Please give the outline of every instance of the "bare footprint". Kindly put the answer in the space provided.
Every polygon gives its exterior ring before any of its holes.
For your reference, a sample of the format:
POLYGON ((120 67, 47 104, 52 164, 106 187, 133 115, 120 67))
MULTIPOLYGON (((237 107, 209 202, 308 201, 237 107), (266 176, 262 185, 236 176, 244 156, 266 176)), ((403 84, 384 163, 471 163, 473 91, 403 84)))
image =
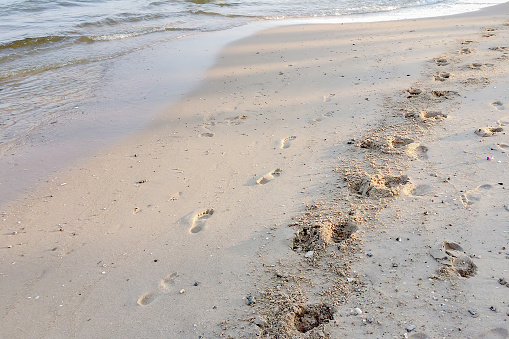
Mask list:
POLYGON ((324 102, 330 102, 335 95, 336 94, 328 94, 330 95, 325 95, 324 98, 323 96, 324 102))
POLYGON ((509 116, 505 117, 497 121, 497 124, 500 126, 508 126, 509 124, 509 116))
POLYGON ((155 291, 150 292, 143 295, 138 299, 137 304, 141 306, 147 306, 153 302, 166 293, 170 292, 171 288, 175 283, 175 279, 179 276, 175 271, 174 273, 170 274, 161 280, 158 285, 155 291))
POLYGON ((505 109, 503 103, 500 101, 499 100, 492 102, 491 105, 498 110, 503 110, 505 109))
POLYGON ((490 148, 493 150, 497 150, 503 153, 509 153, 509 144, 501 143, 496 143, 494 147, 490 148))
POLYGON ((205 211, 197 214, 192 218, 191 225, 189 232, 194 234, 200 232, 204 229, 206 224, 206 220, 212 216, 214 212, 214 210, 212 209, 208 209, 205 211))
POLYGON ((281 140, 281 143, 280 148, 282 149, 286 149, 290 147, 291 141, 295 140, 296 138, 296 136, 292 136, 285 138, 281 140))
POLYGON ((482 127, 484 128, 480 128, 473 133, 477 134, 478 136, 485 137, 489 137, 495 135, 495 134, 503 131, 503 128, 501 127, 482 127))
POLYGON ((489 184, 484 184, 479 186, 472 190, 468 191, 460 196, 460 199, 465 207, 473 204, 481 200, 482 195, 493 188, 493 186, 489 184))
POLYGON ((270 172, 259 178, 256 182, 258 184, 265 184, 269 182, 275 178, 276 177, 280 176, 282 171, 282 170, 278 168, 270 172))

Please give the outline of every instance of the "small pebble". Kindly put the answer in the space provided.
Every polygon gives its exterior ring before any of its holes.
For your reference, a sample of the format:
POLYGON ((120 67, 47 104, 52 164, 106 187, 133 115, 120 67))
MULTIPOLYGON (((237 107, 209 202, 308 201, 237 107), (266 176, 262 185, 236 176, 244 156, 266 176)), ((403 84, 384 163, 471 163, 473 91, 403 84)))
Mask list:
POLYGON ((305 258, 309 258, 313 256, 314 252, 315 251, 309 251, 305 254, 305 258))
POLYGON ((406 328, 407 332, 410 332, 416 329, 416 325, 411 325, 406 328))
POLYGON ((354 308, 353 312, 357 315, 360 315, 364 312, 359 308, 354 308))
POLYGON ((248 305, 252 305, 256 303, 256 301, 254 297, 250 295, 246 297, 247 306, 248 305))
POLYGON ((180 294, 184 294, 185 293, 185 289, 181 289, 179 292, 180 294))

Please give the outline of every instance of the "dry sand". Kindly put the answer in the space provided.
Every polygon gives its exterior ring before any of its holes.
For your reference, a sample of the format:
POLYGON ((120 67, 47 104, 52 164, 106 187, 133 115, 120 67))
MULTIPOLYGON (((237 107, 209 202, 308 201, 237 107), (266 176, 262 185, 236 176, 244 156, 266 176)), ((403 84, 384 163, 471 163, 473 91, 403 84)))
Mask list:
POLYGON ((504 5, 467 15, 432 19, 367 24, 286 26, 261 32, 226 47, 202 86, 171 107, 148 131, 66 170, 2 213, 0 249, 1 309, 0 336, 24 338, 214 338, 219 337, 330 338, 508 338, 509 320, 509 138, 509 6, 504 5))

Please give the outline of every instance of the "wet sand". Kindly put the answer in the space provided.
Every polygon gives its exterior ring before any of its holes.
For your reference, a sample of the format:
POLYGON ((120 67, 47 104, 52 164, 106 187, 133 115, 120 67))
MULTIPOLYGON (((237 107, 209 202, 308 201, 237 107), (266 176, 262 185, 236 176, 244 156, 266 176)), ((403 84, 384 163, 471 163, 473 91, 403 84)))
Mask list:
POLYGON ((42 185, 2 214, 1 265, 2 332, 27 338, 107 337, 194 338, 232 337, 315 338, 323 337, 508 338, 508 219, 509 215, 508 168, 509 11, 507 4, 470 14, 453 17, 368 24, 287 26, 264 31, 226 46, 200 87, 166 110, 148 130, 68 169, 42 185))

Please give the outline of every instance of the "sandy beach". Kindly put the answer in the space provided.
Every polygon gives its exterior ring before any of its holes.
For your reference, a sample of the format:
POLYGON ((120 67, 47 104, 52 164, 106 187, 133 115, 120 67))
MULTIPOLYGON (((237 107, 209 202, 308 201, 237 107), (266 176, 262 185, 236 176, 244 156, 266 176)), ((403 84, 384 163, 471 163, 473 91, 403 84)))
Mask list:
POLYGON ((336 25, 296 25, 269 29, 235 42, 224 48, 202 84, 183 99, 165 109, 149 128, 108 149, 64 169, 2 212, 0 246, 1 316, 0 337, 19 338, 425 338, 509 338, 509 28, 509 4, 504 4, 468 14, 432 19, 336 25))

